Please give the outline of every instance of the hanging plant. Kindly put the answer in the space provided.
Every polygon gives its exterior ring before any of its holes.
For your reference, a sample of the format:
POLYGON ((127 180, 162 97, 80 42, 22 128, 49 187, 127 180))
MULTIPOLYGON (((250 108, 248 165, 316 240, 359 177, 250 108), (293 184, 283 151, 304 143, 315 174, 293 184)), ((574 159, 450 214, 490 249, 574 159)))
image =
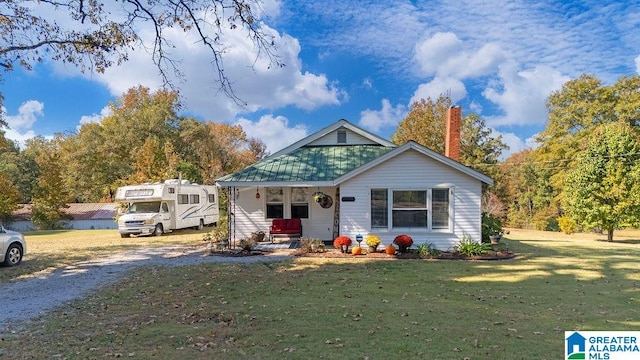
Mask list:
POLYGON ((333 202, 332 198, 329 195, 322 192, 316 192, 312 194, 314 201, 318 203, 322 208, 329 208, 332 206, 333 202))

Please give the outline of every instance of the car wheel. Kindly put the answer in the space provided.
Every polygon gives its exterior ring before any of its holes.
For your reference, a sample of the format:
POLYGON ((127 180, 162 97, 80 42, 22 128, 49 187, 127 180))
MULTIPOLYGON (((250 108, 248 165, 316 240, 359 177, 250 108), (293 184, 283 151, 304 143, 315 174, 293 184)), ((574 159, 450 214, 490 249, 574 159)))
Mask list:
POLYGON ((156 236, 161 236, 163 233, 163 225, 161 224, 157 224, 154 231, 153 235, 156 236))
POLYGON ((128 234, 120 234, 121 238, 127 238, 131 236, 128 234))
POLYGON ((10 245, 7 251, 4 264, 11 267, 17 265, 21 262, 23 254, 23 250, 22 249, 19 245, 14 243, 10 245))

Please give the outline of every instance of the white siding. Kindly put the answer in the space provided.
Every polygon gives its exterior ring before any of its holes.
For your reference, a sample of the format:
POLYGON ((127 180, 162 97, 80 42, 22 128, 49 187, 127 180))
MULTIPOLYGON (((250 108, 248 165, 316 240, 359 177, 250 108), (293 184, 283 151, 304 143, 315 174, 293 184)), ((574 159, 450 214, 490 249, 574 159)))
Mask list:
POLYGON ((414 189, 428 189, 436 187, 448 187, 453 190, 450 194, 451 212, 453 223, 453 231, 438 232, 420 231, 409 232, 400 230, 377 230, 373 232, 381 238, 383 244, 390 244, 395 236, 405 233, 411 236, 414 241, 414 246, 424 243, 432 243, 438 248, 444 250, 453 248, 462 238, 465 234, 476 241, 480 241, 481 235, 481 182, 441 163, 431 159, 415 151, 410 150, 343 183, 340 187, 341 197, 350 196, 355 197, 355 202, 341 202, 340 217, 340 233, 354 238, 356 234, 361 233, 365 235, 370 233, 370 188, 381 188, 409 190, 414 189))
MULTIPOLYGON (((347 143, 345 144, 352 145, 373 144, 377 144, 377 143, 350 130, 343 128, 339 130, 345 130, 346 132, 347 143)), ((308 145, 315 146, 340 145, 345 145, 343 144, 337 144, 337 135, 338 129, 332 132, 317 139, 309 144, 308 145)))

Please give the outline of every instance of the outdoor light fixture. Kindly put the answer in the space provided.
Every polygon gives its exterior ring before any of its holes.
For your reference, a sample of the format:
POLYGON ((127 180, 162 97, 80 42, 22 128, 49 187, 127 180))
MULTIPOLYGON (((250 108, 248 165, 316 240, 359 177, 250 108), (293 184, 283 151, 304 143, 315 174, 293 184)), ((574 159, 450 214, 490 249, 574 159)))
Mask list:
POLYGON ((260 199, 261 196, 259 192, 258 188, 256 189, 256 193, 255 197, 256 199, 260 199))

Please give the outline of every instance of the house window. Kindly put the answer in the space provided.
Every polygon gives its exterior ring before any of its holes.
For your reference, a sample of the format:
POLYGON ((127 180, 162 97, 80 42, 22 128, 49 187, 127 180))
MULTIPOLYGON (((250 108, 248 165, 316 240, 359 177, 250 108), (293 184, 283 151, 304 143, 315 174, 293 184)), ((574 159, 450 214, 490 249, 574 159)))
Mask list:
POLYGON ((346 144, 347 142, 347 133, 345 129, 339 129, 337 132, 337 143, 340 144, 346 144))
POLYGON ((297 187, 291 189, 291 218, 305 218, 305 219, 309 217, 308 189, 306 188, 297 187))
POLYGON ((210 194, 209 193, 208 198, 209 203, 215 203, 215 194, 210 194))
POLYGON ((273 188, 267 188, 266 197, 266 212, 267 218, 273 219, 274 218, 284 218, 283 189, 280 187, 273 188))
POLYGON ((388 189, 371 189, 371 228, 388 228, 388 189))
POLYGON ((200 200, 199 199, 199 195, 197 194, 191 194, 190 197, 190 203, 193 204, 199 204, 200 200))
POLYGON ((178 197, 178 204, 188 204, 189 202, 189 198, 188 194, 179 194, 178 197))
POLYGON ((392 225, 394 228, 399 227, 420 227, 427 228, 428 221, 427 216, 427 191, 423 190, 413 190, 407 191, 403 190, 401 191, 393 191, 392 225))
POLYGON ((449 189, 432 189, 432 229, 449 229, 449 189))

